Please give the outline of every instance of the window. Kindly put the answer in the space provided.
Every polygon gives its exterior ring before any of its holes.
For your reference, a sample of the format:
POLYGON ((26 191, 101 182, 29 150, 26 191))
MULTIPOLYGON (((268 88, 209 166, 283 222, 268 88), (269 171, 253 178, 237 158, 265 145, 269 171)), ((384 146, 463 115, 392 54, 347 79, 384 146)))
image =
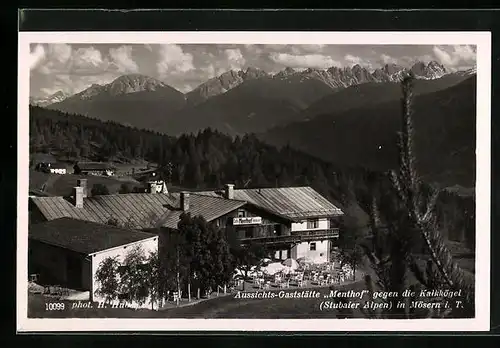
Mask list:
POLYGON ((274 232, 277 236, 281 236, 283 233, 282 225, 275 225, 274 228, 274 232))
POLYGON ((316 243, 312 242, 314 243, 310 243, 310 251, 315 251, 316 249, 316 243))
POLYGON ((245 210, 241 209, 239 209, 237 213, 237 217, 246 217, 247 215, 245 210))
POLYGON ((318 219, 312 219, 307 221, 307 228, 310 229, 317 229, 319 227, 319 223, 318 219))
POLYGON ((329 219, 329 227, 330 229, 339 228, 339 221, 336 219, 329 219))
POLYGON ((238 229, 237 228, 236 233, 238 237, 238 238, 242 239, 240 238, 246 238, 246 230, 244 229, 238 229))
POLYGON ((253 238, 253 229, 249 228, 245 230, 245 238, 253 238))

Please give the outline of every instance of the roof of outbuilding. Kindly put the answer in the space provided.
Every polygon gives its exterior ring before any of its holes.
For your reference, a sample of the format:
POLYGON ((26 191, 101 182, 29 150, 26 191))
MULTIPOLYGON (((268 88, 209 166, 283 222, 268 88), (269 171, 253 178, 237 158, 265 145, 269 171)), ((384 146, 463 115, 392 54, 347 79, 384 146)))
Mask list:
POLYGON ((48 166, 49 168, 54 169, 67 169, 67 165, 63 163, 49 163, 48 166))
POLYGON ((100 170, 115 169, 115 166, 109 163, 103 162, 78 162, 76 165, 82 170, 100 170))
MULTIPOLYGON (((288 218, 293 219, 338 216, 343 215, 342 210, 337 207, 311 187, 282 187, 280 188, 242 189, 234 189, 234 199, 248 202, 254 205, 288 218)), ((205 191, 196 193, 199 194, 213 196, 220 196, 224 193, 221 191, 205 191)))
POLYGON ((69 218, 60 218, 54 220, 38 224, 34 224, 29 227, 29 238, 38 241, 70 250, 86 255, 151 238, 157 236, 150 233, 128 229, 92 222, 69 218))

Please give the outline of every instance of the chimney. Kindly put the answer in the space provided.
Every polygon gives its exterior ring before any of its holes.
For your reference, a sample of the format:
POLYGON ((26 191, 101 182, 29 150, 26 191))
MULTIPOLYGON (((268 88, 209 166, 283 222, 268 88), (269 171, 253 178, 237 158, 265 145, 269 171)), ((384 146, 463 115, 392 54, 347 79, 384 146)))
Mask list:
POLYGON ((83 187, 74 187, 73 192, 74 199, 74 203, 76 208, 83 208, 83 197, 84 199, 83 187))
POLYGON ((79 187, 83 188, 83 198, 86 198, 88 196, 87 187, 87 179, 77 179, 77 187, 79 187))
POLYGON ((226 184, 225 187, 225 195, 224 195, 226 199, 234 199, 234 184, 226 184))
POLYGON ((184 211, 188 211, 190 207, 190 203, 189 194, 188 192, 181 192, 180 197, 180 208, 184 211))

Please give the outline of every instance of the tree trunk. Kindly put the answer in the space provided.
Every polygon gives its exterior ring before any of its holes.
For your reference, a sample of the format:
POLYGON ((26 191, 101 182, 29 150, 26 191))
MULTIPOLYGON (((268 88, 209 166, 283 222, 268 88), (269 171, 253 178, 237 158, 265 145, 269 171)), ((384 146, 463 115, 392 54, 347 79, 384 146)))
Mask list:
POLYGON ((179 261, 179 249, 177 246, 177 292, 178 290, 177 299, 177 305, 179 305, 180 299, 180 293, 181 295, 180 288, 180 273, 179 266, 180 268, 179 261))

